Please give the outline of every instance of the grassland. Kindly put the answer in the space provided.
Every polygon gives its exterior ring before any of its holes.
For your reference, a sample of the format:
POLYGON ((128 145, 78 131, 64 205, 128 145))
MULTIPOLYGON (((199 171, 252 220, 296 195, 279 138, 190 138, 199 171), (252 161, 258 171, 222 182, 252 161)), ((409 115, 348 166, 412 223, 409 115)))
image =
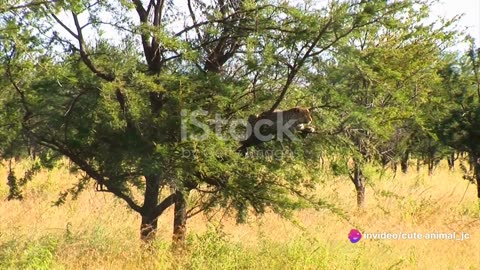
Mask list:
POLYGON ((188 246, 185 252, 174 256, 170 251, 170 246, 172 212, 161 217, 159 235, 152 251, 145 251, 139 238, 139 217, 120 201, 105 193, 97 193, 90 187, 74 201, 69 201, 63 206, 53 208, 52 203, 63 188, 73 185, 75 177, 60 169, 41 173, 24 188, 25 201, 7 201, 6 167, 0 168, 0 269, 241 269, 480 269, 480 215, 475 186, 462 179, 461 172, 450 172, 441 166, 431 177, 424 172, 404 174, 398 173, 394 179, 390 173, 370 178, 367 187, 367 200, 365 209, 359 211, 355 206, 355 196, 353 186, 347 179, 337 178, 326 179, 318 188, 318 195, 342 209, 348 218, 349 222, 328 210, 315 211, 307 209, 297 212, 291 222, 270 213, 262 217, 251 217, 247 224, 235 225, 235 219, 219 214, 211 218, 199 215, 188 221, 188 246), (463 232, 470 234, 470 239, 462 241, 448 240, 362 240, 354 245, 348 241, 347 234, 355 226, 364 232, 406 232, 410 233, 463 232))

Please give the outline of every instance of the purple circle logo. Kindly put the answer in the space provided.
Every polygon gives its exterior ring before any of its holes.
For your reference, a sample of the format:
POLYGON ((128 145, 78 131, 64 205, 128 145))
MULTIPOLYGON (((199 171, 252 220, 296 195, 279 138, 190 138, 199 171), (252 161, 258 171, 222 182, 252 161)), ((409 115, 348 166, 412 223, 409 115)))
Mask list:
POLYGON ((361 232, 356 229, 353 229, 349 232, 348 237, 352 244, 353 243, 357 243, 362 237, 362 236, 361 232))

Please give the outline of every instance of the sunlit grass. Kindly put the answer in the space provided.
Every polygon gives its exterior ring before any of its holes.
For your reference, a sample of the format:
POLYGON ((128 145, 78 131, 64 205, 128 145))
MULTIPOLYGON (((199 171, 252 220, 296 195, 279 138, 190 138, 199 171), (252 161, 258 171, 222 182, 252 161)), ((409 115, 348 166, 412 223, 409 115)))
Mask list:
MULTIPOLYGON (((219 215, 208 222, 206 217, 199 215, 188 221, 189 232, 187 250, 181 254, 171 254, 170 247, 172 215, 171 211, 160 219, 159 239, 154 244, 153 251, 145 251, 139 238, 139 216, 130 210, 120 201, 105 193, 97 193, 90 187, 75 201, 70 201, 59 207, 52 206, 60 191, 74 184, 75 178, 62 169, 41 173, 24 188, 25 201, 3 201, 0 205, 0 269, 351 269, 480 269, 480 215, 475 186, 462 179, 460 172, 450 172, 441 166, 431 177, 422 171, 417 175, 415 171, 404 175, 399 171, 394 179, 392 172, 385 172, 381 178, 379 173, 372 173, 367 184, 366 208, 359 211, 355 206, 356 200, 353 186, 349 180, 340 178, 325 179, 325 183, 318 187, 318 195, 343 210, 348 221, 328 210, 304 210, 297 213, 292 223, 270 213, 260 218, 250 217, 247 224, 235 225, 235 219, 219 215), (470 234, 470 239, 465 241, 439 240, 362 240, 356 244, 350 244, 346 235, 355 226, 364 232, 416 232, 420 233, 441 232, 465 232, 470 234)), ((2 200, 7 197, 6 167, 0 167, 0 195, 2 200)), ((19 163, 17 170, 22 171, 19 163)))

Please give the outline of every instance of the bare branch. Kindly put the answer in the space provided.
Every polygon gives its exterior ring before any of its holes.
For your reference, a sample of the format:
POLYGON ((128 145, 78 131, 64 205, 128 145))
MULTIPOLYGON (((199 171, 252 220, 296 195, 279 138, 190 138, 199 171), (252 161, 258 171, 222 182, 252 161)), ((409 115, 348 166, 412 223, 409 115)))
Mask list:
POLYGON ((150 1, 149 3, 146 11, 147 15, 150 14, 151 9, 154 5, 155 4, 155 0, 150 0, 150 1))
POLYGON ((79 43, 79 49, 80 55, 82 60, 93 73, 99 77, 107 81, 112 81, 116 78, 111 74, 107 74, 97 69, 88 56, 87 52, 86 54, 85 42, 83 37, 82 28, 80 25, 77 14, 76 13, 72 11, 72 14, 77 32, 77 39, 79 43))
POLYGON ((62 22, 54 13, 50 13, 50 15, 54 18, 56 22, 60 24, 62 27, 63 28, 76 39, 78 40, 79 39, 78 35, 74 33, 71 29, 62 22))
MULTIPOLYGON (((140 20, 142 23, 146 23, 148 20, 148 14, 144 8, 142 4, 141 0, 132 0, 135 6, 135 8, 139 16, 140 20)), ((151 1, 150 4, 152 3, 151 1)), ((151 0, 153 1, 155 0, 151 0)))
POLYGON ((157 2, 154 6, 154 11, 153 26, 160 26, 162 18, 162 16, 164 5, 165 0, 157 0, 157 2))
MULTIPOLYGON (((195 28, 195 32, 196 30, 198 40, 202 40, 203 39, 200 31, 198 28, 200 25, 198 25, 195 14, 192 7, 191 2, 191 0, 187 0, 187 5, 189 10, 190 16, 192 20, 193 24, 192 28, 195 28)), ((188 31, 188 27, 175 35, 180 35, 184 32, 188 31)))

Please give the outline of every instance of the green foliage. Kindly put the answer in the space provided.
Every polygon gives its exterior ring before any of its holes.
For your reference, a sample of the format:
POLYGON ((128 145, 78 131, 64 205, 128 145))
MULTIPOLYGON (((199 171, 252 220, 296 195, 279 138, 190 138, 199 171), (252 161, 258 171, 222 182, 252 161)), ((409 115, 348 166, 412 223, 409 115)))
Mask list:
POLYGON ((19 188, 18 180, 17 179, 14 172, 12 171, 10 171, 7 177, 7 184, 9 188, 9 194, 7 198, 8 200, 17 199, 21 200, 23 197, 19 188))
POLYGON ((439 72, 442 79, 442 84, 439 88, 440 92, 436 94, 437 101, 435 110, 439 112, 439 116, 436 120, 434 130, 439 139, 440 143, 447 146, 455 151, 468 153, 473 170, 469 171, 462 167, 466 179, 479 184, 480 176, 480 164, 477 159, 480 155, 480 83, 478 74, 480 70, 480 61, 474 46, 473 40, 470 41, 472 45, 470 51, 465 55, 450 56, 443 67, 439 72))
MULTIPOLYGON (((64 202, 68 195, 77 196, 92 178, 100 190, 113 193, 142 216, 161 213, 160 189, 200 197, 190 210, 208 211, 216 207, 232 209, 238 213, 238 222, 245 221, 248 208, 261 215, 269 209, 288 217, 292 210, 308 206, 331 207, 309 194, 321 177, 323 167, 317 163, 319 157, 333 159, 331 166, 335 174, 350 174, 349 161, 354 160, 356 165, 381 162, 385 152, 393 160, 406 153, 415 134, 436 140, 428 123, 432 103, 430 97, 441 80, 436 72, 442 51, 455 36, 447 27, 454 22, 448 21, 439 26, 423 23, 428 14, 428 1, 331 1, 325 6, 299 5, 294 3, 270 1, 231 1, 225 4, 197 1, 187 8, 173 3, 133 1, 110 2, 85 0, 44 3, 37 8, 9 9, 0 15, 0 34, 8 41, 0 45, 1 72, 7 76, 0 78, 1 95, 0 104, 0 152, 3 158, 17 156, 28 137, 42 147, 43 160, 71 159, 75 170, 86 173, 77 185, 61 194, 58 204, 64 202), (238 140, 231 136, 229 127, 244 119, 270 109, 289 108, 297 105, 321 107, 314 119, 318 135, 299 141, 268 142, 256 147, 246 159, 237 153, 238 140), (204 127, 187 123, 192 114, 204 127), (68 13, 70 25, 57 16, 68 13), (225 127, 215 130, 219 116, 225 127), (182 135, 205 135, 199 139, 182 135)), ((50 168, 53 163, 43 162, 31 171, 44 167, 50 168)))
MULTIPOLYGON (((428 3, 418 3, 418 9, 408 6, 403 11, 404 17, 386 16, 380 23, 353 31, 349 38, 343 40, 336 45, 333 54, 318 62, 306 77, 311 83, 311 91, 317 99, 327 104, 328 111, 322 112, 321 120, 325 123, 326 135, 333 134, 332 144, 336 145, 336 149, 345 159, 340 161, 335 153, 331 167, 335 173, 348 173, 348 160, 352 158, 358 163, 371 162, 384 165, 388 162, 398 162, 406 153, 424 151, 421 145, 426 141, 435 143, 430 118, 437 117, 428 109, 432 101, 429 97, 438 90, 434 89, 441 80, 437 73, 438 62, 442 57, 442 49, 454 39, 456 33, 447 29, 451 21, 440 27, 425 24, 423 20, 428 13, 428 3)), ((375 13, 373 9, 390 8, 381 3, 369 2, 363 9, 363 17, 358 17, 359 22, 375 13)))
POLYGON ((24 246, 19 246, 16 241, 9 242, 2 244, 2 248, 0 252, 0 267, 3 269, 51 269, 54 260, 54 256, 58 246, 58 240, 56 237, 48 235, 37 240, 24 244, 24 246), (18 254, 22 254, 19 257, 18 254))
POLYGON ((254 257, 241 255, 243 248, 239 245, 230 243, 223 234, 212 229, 201 235, 191 235, 187 242, 190 250, 195 250, 189 260, 187 265, 184 265, 185 268, 198 269, 202 268, 227 269, 235 269, 248 267, 248 265, 252 265, 254 257), (236 262, 241 262, 240 264, 236 262))

